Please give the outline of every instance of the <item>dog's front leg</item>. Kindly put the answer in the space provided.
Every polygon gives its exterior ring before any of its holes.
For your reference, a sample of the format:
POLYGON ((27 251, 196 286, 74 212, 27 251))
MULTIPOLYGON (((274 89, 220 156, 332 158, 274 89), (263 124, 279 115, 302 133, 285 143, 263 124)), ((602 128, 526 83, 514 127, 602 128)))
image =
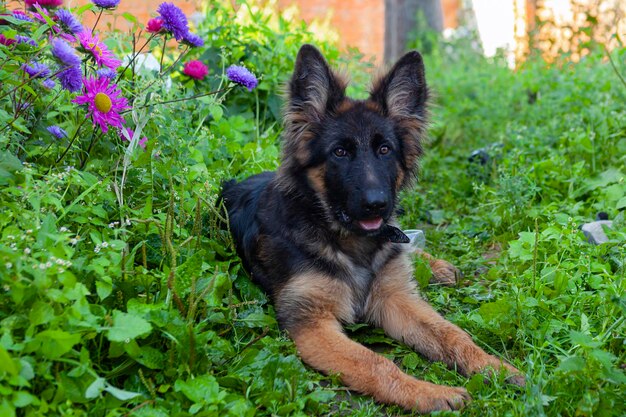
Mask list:
POLYGON ((387 334, 408 344, 431 360, 442 361, 451 367, 455 367, 463 374, 467 376, 489 368, 497 370, 504 367, 512 374, 509 378, 510 382, 519 385, 524 385, 525 381, 520 371, 504 361, 485 352, 473 342, 470 336, 460 328, 446 320, 418 295, 409 259, 401 255, 387 264, 380 272, 371 290, 367 308, 369 321, 385 330, 387 334))
POLYGON ((372 396, 379 402, 398 405, 421 412, 429 412, 437 410, 451 410, 461 408, 469 398, 465 389, 461 388, 441 386, 418 380, 404 373, 390 360, 349 339, 343 332, 338 318, 344 320, 349 319, 351 304, 351 293, 349 288, 341 282, 316 274, 306 274, 291 279, 285 288, 281 291, 276 303, 278 317, 294 341, 302 359, 311 366, 327 374, 339 374, 340 378, 350 389, 372 396))

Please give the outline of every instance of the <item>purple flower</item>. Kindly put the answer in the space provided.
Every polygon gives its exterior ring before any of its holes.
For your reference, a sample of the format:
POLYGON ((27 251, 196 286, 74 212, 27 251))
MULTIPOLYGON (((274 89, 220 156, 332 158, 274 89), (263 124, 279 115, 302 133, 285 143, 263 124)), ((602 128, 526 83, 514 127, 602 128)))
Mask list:
POLYGON ((12 16, 17 19, 24 21, 31 22, 33 22, 33 19, 29 17, 26 13, 20 10, 15 10, 13 11, 12 12, 12 16))
POLYGON ((67 132, 63 129, 58 126, 54 125, 52 126, 47 127, 47 131, 57 138, 62 139, 68 136, 67 132))
POLYGON ((171 3, 164 2, 160 4, 157 10, 163 20, 163 27, 174 35, 175 38, 180 41, 186 36, 189 30, 187 18, 180 8, 171 3))
POLYGON ((76 92, 81 89, 83 84, 81 70, 80 66, 70 66, 70 67, 58 73, 57 76, 63 88, 71 92, 76 92))
POLYGON ((103 67, 105 68, 99 69, 96 72, 99 78, 100 77, 105 77, 109 79, 113 79, 117 77, 117 72, 114 70, 109 68, 103 67))
POLYGON ((111 9, 117 7, 120 2, 120 0, 92 0, 92 3, 101 8, 106 9, 111 9))
POLYGON ((54 88, 55 84, 55 82, 51 79, 49 78, 42 81, 42 85, 47 88, 50 89, 54 88))
POLYGON ((256 76, 249 71, 249 70, 242 66, 231 65, 226 72, 228 78, 232 81, 245 87, 250 91, 257 87, 258 83, 256 76))
POLYGON ((192 47, 200 47, 204 46, 204 42, 201 37, 196 34, 189 32, 183 37, 183 43, 185 43, 191 46, 192 47))
POLYGON ((58 38, 52 39, 52 53, 58 61, 66 66, 80 66, 81 61, 79 57, 76 55, 76 51, 66 42, 58 38))
POLYGON ((28 74, 30 78, 47 78, 50 74, 50 70, 47 65, 33 61, 32 65, 26 65, 26 63, 23 67, 24 71, 28 74))
POLYGON ((26 44, 37 47, 38 45, 34 40, 29 37, 21 35, 16 35, 16 37, 15 38, 18 44, 26 44))
POLYGON ((78 20, 72 13, 65 9, 60 9, 56 11, 56 16, 63 25, 66 28, 72 33, 76 34, 81 32, 85 29, 78 20))

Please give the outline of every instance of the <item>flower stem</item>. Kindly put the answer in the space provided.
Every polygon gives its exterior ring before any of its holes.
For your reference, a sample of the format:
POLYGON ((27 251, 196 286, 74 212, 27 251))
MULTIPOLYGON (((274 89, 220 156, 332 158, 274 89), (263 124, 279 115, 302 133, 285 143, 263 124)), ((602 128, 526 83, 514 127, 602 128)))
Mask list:
POLYGON ((101 135, 99 133, 101 132, 98 132, 94 130, 94 131, 91 138, 90 143, 86 151, 86 154, 80 165, 80 170, 84 169, 85 166, 93 147, 97 142, 101 135))
POLYGON ((92 33, 93 34, 97 25, 98 24, 101 17, 103 13, 103 9, 101 8, 93 27, 91 31, 92 33))
POLYGON ((115 82, 115 84, 119 82, 121 78, 129 67, 134 64, 135 61, 138 56, 149 43, 155 36, 155 34, 151 34, 150 36, 137 52, 133 55, 129 62, 120 73, 117 78, 115 82))
POLYGON ((167 41, 167 36, 164 36, 162 50, 161 49, 160 65, 159 72, 162 72, 163 70, 163 63, 165 52, 166 45, 167 41))
MULTIPOLYGON (((187 47, 171 65, 164 70, 160 72, 159 72, 158 76, 161 77, 166 74, 173 69, 176 64, 183 58, 190 49, 190 47, 187 47)), ((156 78, 151 82, 148 85, 142 89, 145 91, 147 91, 160 79, 156 78)))
POLYGON ((85 118, 80 124, 76 130, 70 142, 64 151, 60 156, 50 168, 49 172, 62 160, 69 151, 78 136, 78 134, 82 127, 88 119, 88 117, 85 117, 85 118))
MULTIPOLYGON (((141 109, 156 105, 168 104, 178 102, 190 100, 206 96, 214 95, 226 91, 228 91, 234 87, 230 87, 212 91, 207 93, 203 93, 192 96, 175 99, 148 104, 141 106, 135 106, 134 109, 141 109)), ((125 113, 132 110, 127 110, 121 113, 125 113)))
POLYGON ((621 75, 614 62, 610 52, 606 46, 605 44, 604 49, 606 54, 612 67, 612 68, 624 86, 626 86, 626 81, 622 75, 621 75))

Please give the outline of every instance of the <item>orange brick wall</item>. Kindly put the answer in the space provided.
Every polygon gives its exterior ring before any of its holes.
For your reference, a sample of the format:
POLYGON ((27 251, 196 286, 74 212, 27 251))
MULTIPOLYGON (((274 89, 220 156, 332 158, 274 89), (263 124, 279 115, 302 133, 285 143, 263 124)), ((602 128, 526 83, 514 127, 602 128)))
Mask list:
MULTIPOLYGON (((278 0, 279 8, 283 9, 290 6, 295 5, 299 8, 301 17, 308 22, 314 19, 324 19, 330 12, 332 28, 338 32, 340 45, 344 47, 351 46, 356 47, 368 57, 373 57, 377 63, 381 63, 384 56, 385 32, 385 0, 278 0)), ((144 25, 152 17, 156 15, 156 9, 163 0, 122 0, 115 14, 105 12, 101 18, 98 27, 103 31, 109 24, 114 28, 124 30, 130 28, 131 24, 119 15, 125 11, 135 16, 140 24, 144 25)), ((444 12, 444 27, 456 27, 458 23, 456 16, 461 0, 441 0, 444 12)), ((188 16, 201 5, 212 0, 168 0, 181 8, 188 16)), ((93 13, 85 13, 83 19, 85 25, 90 28, 95 23, 96 17, 93 13)), ((73 8, 86 4, 90 0, 65 0, 65 6, 73 8)), ((235 5, 237 0, 231 0, 235 5)), ((8 3, 17 3, 12 0, 8 3)))
POLYGON ((291 5, 297 5, 304 20, 322 19, 331 12, 331 27, 339 33, 339 41, 341 46, 351 46, 356 47, 366 55, 375 58, 379 63, 384 55, 385 23, 385 0, 278 0, 279 7, 284 8, 291 5))

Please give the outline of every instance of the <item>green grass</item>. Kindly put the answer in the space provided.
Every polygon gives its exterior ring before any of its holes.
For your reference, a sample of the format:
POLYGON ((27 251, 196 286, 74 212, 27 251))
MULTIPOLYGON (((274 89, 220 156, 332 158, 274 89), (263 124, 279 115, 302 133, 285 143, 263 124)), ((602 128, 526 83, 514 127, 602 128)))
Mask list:
MULTIPOLYGON (((215 203, 221 180, 276 168, 279 154, 278 87, 288 76, 299 44, 315 40, 309 33, 262 10, 245 22, 235 21, 228 8, 214 8, 200 32, 211 35, 211 43, 196 54, 216 69, 231 61, 244 61, 264 77, 255 93, 237 90, 219 100, 181 101, 176 107, 154 106, 144 132, 149 138, 148 151, 130 154, 124 185, 121 181, 124 146, 114 134, 104 135, 85 158, 89 137, 81 138, 59 167, 51 167, 68 142, 49 143, 39 119, 19 118, 0 140, 0 284, 0 416, 284 416, 319 415, 370 416, 404 414, 399 408, 380 405, 346 390, 335 376, 324 377, 300 362, 293 343, 278 329, 269 299, 245 276, 227 233, 220 229, 215 203), (84 169, 70 168, 86 160, 84 169)), ((618 416, 626 414, 625 338, 626 182, 626 88, 603 57, 592 55, 579 64, 529 62, 517 71, 468 53, 460 42, 451 57, 432 44, 426 60, 427 78, 436 94, 430 138, 416 189, 402 195, 403 227, 426 229, 429 252, 457 264, 465 276, 456 288, 423 284, 422 293, 443 315, 468 331, 483 349, 510 361, 528 376, 524 390, 504 383, 502 374, 485 384, 481 375, 468 379, 438 363, 431 363, 371 326, 350 326, 349 336, 393 360, 408 373, 435 383, 465 386, 475 399, 458 414, 465 416, 618 416), (588 245, 578 227, 604 210, 615 223, 607 245, 588 245), (492 157, 485 166, 468 162, 470 153, 483 147, 492 157)), ((65 104, 44 117, 49 124, 63 120, 64 111, 74 112, 68 95, 65 104)), ((154 93, 159 100, 194 94, 193 82, 182 92, 159 89, 154 93)), ((355 58, 340 57, 334 45, 321 44, 334 64, 355 58)), ((138 92, 153 80, 140 78, 132 81, 140 98, 154 100, 138 92)), ((13 106, 9 95, 0 98, 4 118, 13 106)), ((426 283, 429 271, 422 263, 415 278, 426 283)), ((6 63, 0 74, 9 80, 14 68, 6 63)), ((613 52, 616 63, 624 62, 624 49, 613 52)), ((354 79, 366 79, 359 64, 354 79)))

